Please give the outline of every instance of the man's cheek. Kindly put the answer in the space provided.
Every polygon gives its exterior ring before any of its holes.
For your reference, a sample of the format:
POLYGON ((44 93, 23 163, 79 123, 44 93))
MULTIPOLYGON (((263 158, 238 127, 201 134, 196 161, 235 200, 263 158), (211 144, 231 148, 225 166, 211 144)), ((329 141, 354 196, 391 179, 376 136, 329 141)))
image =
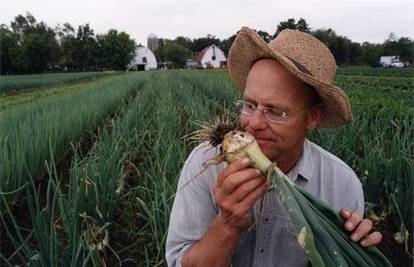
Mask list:
POLYGON ((241 114, 240 117, 239 121, 242 128, 243 128, 247 127, 249 120, 249 118, 245 115, 241 114))

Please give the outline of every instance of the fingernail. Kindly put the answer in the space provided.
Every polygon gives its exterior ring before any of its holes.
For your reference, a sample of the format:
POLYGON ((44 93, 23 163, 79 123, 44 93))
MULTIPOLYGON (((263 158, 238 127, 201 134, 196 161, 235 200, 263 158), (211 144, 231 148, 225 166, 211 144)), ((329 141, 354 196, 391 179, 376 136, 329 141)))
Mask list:
POLYGON ((352 234, 351 237, 352 240, 355 241, 358 239, 358 235, 356 234, 352 234))
POLYGON ((350 215, 350 212, 347 210, 343 210, 343 214, 347 217, 351 216, 350 215))
POLYGON ((248 165, 250 163, 250 159, 248 158, 243 158, 241 162, 243 165, 248 165))
POLYGON ((363 246, 366 246, 367 242, 368 241, 364 240, 359 243, 363 246))
POLYGON ((261 171, 257 169, 255 169, 258 175, 261 175, 261 171))
POLYGON ((345 225, 345 226, 348 230, 352 229, 353 224, 351 223, 353 222, 347 222, 345 225))

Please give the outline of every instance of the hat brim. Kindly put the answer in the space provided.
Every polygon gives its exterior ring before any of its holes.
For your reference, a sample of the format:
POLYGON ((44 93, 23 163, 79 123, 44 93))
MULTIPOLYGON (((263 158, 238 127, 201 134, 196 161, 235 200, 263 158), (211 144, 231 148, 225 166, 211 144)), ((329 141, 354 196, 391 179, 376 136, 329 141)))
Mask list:
POLYGON ((326 105, 326 111, 323 119, 319 125, 321 127, 337 128, 347 123, 352 121, 352 113, 350 104, 347 96, 341 89, 333 85, 320 80, 310 74, 305 73, 299 69, 292 60, 272 49, 269 46, 256 32, 244 26, 239 32, 230 49, 228 59, 228 68, 230 76, 237 88, 243 93, 245 88, 248 73, 255 62, 261 59, 272 59, 276 60, 285 67, 288 71, 301 80, 315 89, 321 100, 326 105))

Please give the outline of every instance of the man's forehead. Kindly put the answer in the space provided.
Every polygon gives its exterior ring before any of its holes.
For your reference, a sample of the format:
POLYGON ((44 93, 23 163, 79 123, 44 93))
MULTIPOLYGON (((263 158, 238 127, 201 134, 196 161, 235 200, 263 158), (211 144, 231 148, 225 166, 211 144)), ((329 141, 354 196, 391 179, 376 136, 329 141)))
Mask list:
POLYGON ((256 61, 250 69, 248 73, 246 83, 246 88, 250 82, 276 82, 289 84, 289 86, 293 86, 302 87, 304 84, 304 82, 287 70, 282 64, 277 61, 273 59, 261 59, 263 60, 256 61))
POLYGON ((261 59, 253 63, 253 64, 250 68, 247 78, 250 76, 255 75, 265 74, 269 74, 274 71, 282 69, 283 67, 279 62, 273 59, 261 59))

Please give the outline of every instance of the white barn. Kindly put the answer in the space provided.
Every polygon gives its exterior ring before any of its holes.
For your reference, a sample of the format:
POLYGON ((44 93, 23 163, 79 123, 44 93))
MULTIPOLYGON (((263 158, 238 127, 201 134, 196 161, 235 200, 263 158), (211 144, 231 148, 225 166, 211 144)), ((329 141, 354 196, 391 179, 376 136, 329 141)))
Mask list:
POLYGON ((202 68, 219 68, 226 67, 226 58, 222 50, 216 46, 215 45, 211 45, 211 46, 204 48, 201 52, 197 54, 196 59, 196 61, 200 64, 202 68))
POLYGON ((135 55, 134 59, 131 62, 128 67, 128 70, 132 69, 137 70, 152 70, 157 69, 157 61, 155 56, 153 52, 149 49, 141 45, 137 45, 139 46, 136 46, 135 55))

